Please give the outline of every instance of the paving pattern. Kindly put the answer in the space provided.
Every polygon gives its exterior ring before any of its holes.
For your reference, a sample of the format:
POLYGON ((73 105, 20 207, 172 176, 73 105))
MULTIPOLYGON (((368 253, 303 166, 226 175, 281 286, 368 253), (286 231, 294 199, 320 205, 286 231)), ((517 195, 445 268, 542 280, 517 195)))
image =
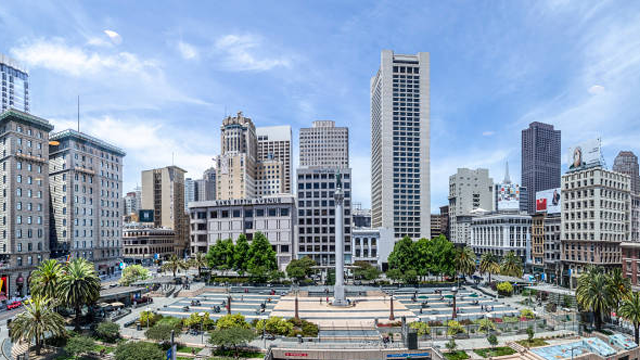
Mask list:
MULTIPOLYGON (((227 314, 227 307, 222 303, 226 303, 228 294, 223 293, 205 292, 200 295, 189 298, 182 298, 175 302, 162 308, 158 311, 160 314, 184 318, 189 317, 192 313, 209 312, 211 318, 216 319, 227 314), (191 300, 196 300, 200 301, 200 306, 191 306, 191 300), (216 313, 214 309, 216 306, 220 308, 220 312, 216 313)), ((280 299, 280 295, 260 294, 251 293, 247 294, 243 293, 232 293, 231 310, 232 314, 243 314, 248 322, 254 319, 263 319, 269 317, 273 308, 280 299), (261 308, 261 304, 264 304, 264 312, 261 308)))

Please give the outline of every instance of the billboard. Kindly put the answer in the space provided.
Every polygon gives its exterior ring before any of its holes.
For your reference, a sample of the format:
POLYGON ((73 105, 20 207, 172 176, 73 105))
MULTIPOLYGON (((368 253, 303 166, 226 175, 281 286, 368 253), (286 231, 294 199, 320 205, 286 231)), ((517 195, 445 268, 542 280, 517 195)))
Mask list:
POLYGON ((154 222, 154 210, 139 210, 139 222, 154 222))
POLYGON ((586 167, 601 165, 601 153, 600 138, 586 141, 569 148, 568 159, 568 170, 574 170, 586 167))
POLYGON ((555 188, 542 191, 536 192, 536 212, 547 212, 547 214, 553 214, 561 212, 561 188, 555 188))
POLYGON ((497 204, 498 210, 519 210, 520 192, 520 185, 513 183, 504 183, 498 184, 497 199, 497 204))

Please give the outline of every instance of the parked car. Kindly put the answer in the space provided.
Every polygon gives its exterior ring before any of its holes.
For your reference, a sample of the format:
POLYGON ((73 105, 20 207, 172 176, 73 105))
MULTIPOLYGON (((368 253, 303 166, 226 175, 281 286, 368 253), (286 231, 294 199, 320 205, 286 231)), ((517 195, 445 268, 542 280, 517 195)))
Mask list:
POLYGON ((18 307, 22 306, 22 302, 18 301, 15 301, 7 305, 7 309, 10 310, 17 308, 20 308, 18 307))

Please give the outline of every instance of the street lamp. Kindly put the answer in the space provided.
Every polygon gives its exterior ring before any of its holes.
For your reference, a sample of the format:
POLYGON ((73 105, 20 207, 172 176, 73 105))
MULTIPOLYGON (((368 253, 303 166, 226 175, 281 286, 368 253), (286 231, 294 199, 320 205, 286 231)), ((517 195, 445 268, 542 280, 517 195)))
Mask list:
POLYGON ((457 317, 456 304, 456 294, 458 291, 458 287, 456 287, 454 286, 451 290, 453 298, 453 304, 452 319, 454 319, 457 317))

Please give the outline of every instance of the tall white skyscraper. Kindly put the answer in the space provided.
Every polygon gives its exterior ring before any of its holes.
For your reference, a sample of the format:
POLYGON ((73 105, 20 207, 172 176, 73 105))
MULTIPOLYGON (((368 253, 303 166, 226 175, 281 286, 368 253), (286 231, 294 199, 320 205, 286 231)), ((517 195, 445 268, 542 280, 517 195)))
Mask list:
POLYGON ((0 88, 0 113, 10 108, 16 109, 25 112, 29 112, 29 98, 28 75, 27 71, 14 60, 4 55, 0 54, 0 74, 2 85, 0 88))
POLYGON ((372 227, 381 227, 393 229, 395 239, 401 238, 408 235, 412 238, 430 237, 430 114, 429 53, 421 52, 416 55, 405 55, 395 54, 390 50, 383 50, 381 56, 381 66, 370 82, 372 159, 371 167, 372 195, 372 227))
POLYGON ((347 127, 336 127, 334 121, 330 120, 314 121, 311 128, 301 128, 299 135, 300 157, 300 166, 305 168, 314 167, 349 168, 349 132, 347 127))
MULTIPOLYGON (((288 193, 292 193, 293 186, 292 181, 293 166, 292 147, 292 128, 288 125, 280 126, 257 127, 256 132, 258 143, 258 162, 266 162, 279 161, 282 165, 282 170, 284 181, 281 192, 288 193)), ((259 176, 259 180, 266 181, 259 176)))

